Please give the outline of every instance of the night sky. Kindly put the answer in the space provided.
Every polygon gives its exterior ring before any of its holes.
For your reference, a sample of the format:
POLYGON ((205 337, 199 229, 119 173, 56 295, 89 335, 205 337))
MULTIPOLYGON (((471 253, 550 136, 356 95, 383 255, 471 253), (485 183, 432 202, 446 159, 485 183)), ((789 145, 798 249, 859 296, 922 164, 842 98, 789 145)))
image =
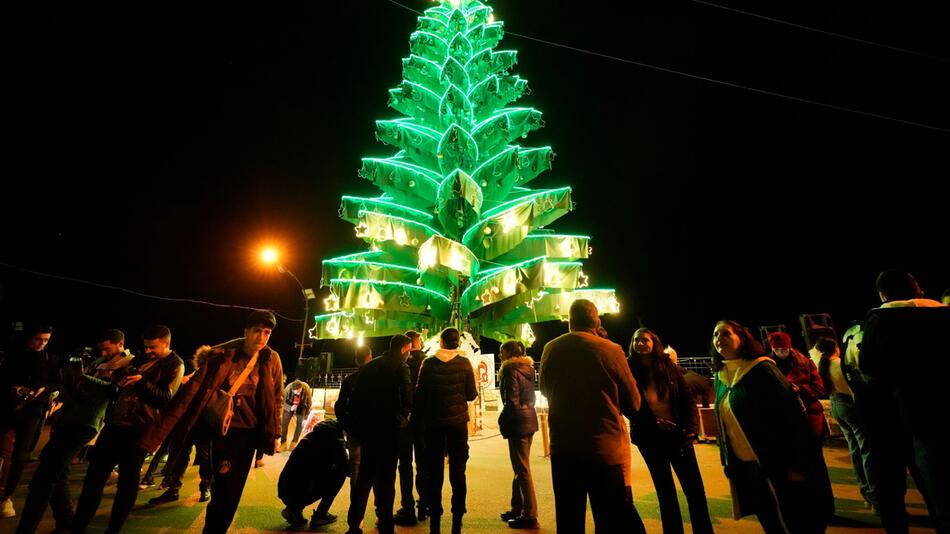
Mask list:
MULTIPOLYGON (((641 321, 685 356, 704 354, 716 320, 731 317, 751 326, 785 324, 796 334, 799 313, 830 313, 839 331, 877 303, 873 278, 885 267, 913 271, 930 298, 950 287, 950 263, 947 259, 950 61, 908 54, 778 24, 695 2, 588 2, 501 0, 490 3, 506 31, 734 84, 935 126, 941 131, 789 100, 539 43, 509 34, 499 48, 520 51, 515 73, 527 79, 532 93, 518 103, 542 110, 546 126, 522 141, 525 146, 554 146, 554 168, 532 183, 535 188, 573 186, 577 209, 549 227, 592 236, 593 255, 584 268, 594 287, 616 287, 624 312, 604 322, 613 339, 625 346, 641 321)), ((276 309, 286 317, 302 318, 302 300, 294 280, 255 264, 255 250, 265 240, 283 244, 285 265, 316 290, 323 258, 364 250, 351 225, 336 217, 341 195, 376 195, 379 191, 357 176, 361 156, 389 156, 394 150, 374 140, 374 120, 400 116, 386 107, 389 89, 397 85, 417 15, 387 1, 311 2, 295 7, 225 5, 214 7, 39 5, 9 16, 11 40, 5 71, 6 145, 1 263, 166 296, 276 309)), ((239 335, 246 311, 164 302, 0 267, 0 316, 6 341, 12 321, 42 320, 56 327, 51 350, 62 353, 93 342, 98 329, 118 326, 133 338, 151 321, 170 325, 179 352, 239 335)), ((946 14, 891 2, 789 2, 780 6, 722 0, 730 7, 950 59, 946 14)), ((281 320, 271 345, 289 358, 301 324, 281 320)), ((349 344, 321 343, 309 351, 337 350, 338 365, 348 365, 349 344)), ((540 344, 567 329, 558 323, 536 327, 540 344)), ((426 9, 432 2, 404 0, 412 9, 426 9)))

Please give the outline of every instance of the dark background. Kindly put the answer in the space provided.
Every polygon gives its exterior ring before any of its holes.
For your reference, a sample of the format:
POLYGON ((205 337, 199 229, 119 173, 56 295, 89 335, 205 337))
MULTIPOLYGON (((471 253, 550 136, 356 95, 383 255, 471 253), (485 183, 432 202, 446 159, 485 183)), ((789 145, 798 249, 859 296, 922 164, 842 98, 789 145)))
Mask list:
MULTIPOLYGON (((262 241, 282 243, 285 263, 308 288, 319 286, 321 259, 366 249, 337 214, 340 196, 378 193, 356 174, 362 157, 393 153, 374 138, 374 120, 399 116, 386 107, 388 89, 397 85, 416 15, 385 0, 362 2, 312 2, 302 6, 35 5, 7 19, 12 37, 5 72, 6 167, 3 190, 4 264, 167 296, 276 309, 286 317, 302 318, 302 299, 292 278, 257 266, 254 255, 262 241)), ((622 346, 642 320, 684 356, 704 354, 715 321, 729 316, 751 326, 785 324, 794 330, 800 313, 830 313, 840 330, 877 303, 873 279, 884 267, 911 270, 931 298, 949 287, 947 161, 950 133, 802 103, 547 45, 509 34, 499 47, 519 50, 517 73, 528 80, 532 93, 520 102, 544 111, 546 126, 523 141, 526 146, 552 145, 559 157, 532 187, 573 186, 577 209, 550 227, 591 235, 594 254, 585 267, 594 287, 616 287, 624 310, 604 324, 622 346)), ((926 58, 798 29, 689 1, 601 4, 544 0, 500 0, 491 4, 511 32, 746 86, 950 129, 950 61, 926 58)), ((0 315, 8 338, 12 321, 42 320, 55 326, 51 350, 61 353, 92 342, 99 328, 119 326, 133 338, 151 321, 170 325, 179 352, 239 335, 246 311, 150 299, 0 266, 0 315)), ((948 58, 947 13, 890 2, 790 2, 779 6, 723 0, 731 7, 948 58)), ((302 324, 281 319, 272 341, 290 367, 302 324)), ((351 343, 320 342, 307 352, 337 351, 337 365, 350 365, 351 343)), ((543 342, 567 329, 560 323, 538 327, 537 356, 543 342)), ((426 9, 431 2, 404 0, 411 8, 426 9)))

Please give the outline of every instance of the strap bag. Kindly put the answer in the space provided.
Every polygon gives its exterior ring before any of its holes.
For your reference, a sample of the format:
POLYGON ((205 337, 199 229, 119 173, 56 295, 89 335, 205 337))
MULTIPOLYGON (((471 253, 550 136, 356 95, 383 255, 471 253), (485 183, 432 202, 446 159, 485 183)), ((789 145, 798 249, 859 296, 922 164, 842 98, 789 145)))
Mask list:
POLYGON ((226 436, 233 414, 233 396, 245 381, 256 364, 257 360, 257 353, 249 361, 242 372, 229 390, 217 389, 211 395, 202 413, 202 418, 215 435, 221 437, 226 436))

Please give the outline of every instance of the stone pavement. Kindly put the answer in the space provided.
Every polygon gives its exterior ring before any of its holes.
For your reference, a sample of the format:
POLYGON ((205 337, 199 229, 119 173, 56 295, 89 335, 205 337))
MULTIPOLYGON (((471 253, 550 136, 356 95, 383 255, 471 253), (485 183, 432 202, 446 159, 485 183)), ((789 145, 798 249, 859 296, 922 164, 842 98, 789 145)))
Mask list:
MULTIPOLYGON (((512 532, 498 518, 499 513, 508 509, 512 476, 505 442, 494 428, 486 428, 470 439, 470 458, 467 471, 468 485, 468 513, 465 519, 465 532, 512 532)), ((143 503, 161 492, 156 488, 141 491, 136 505, 123 532, 157 534, 202 531, 205 504, 198 503, 197 468, 193 466, 188 471, 179 503, 151 506, 143 503)), ((276 482, 288 453, 281 453, 274 457, 265 457, 265 467, 252 469, 231 533, 286 532, 287 525, 280 515, 282 505, 276 497, 276 482)), ((883 532, 875 515, 864 508, 843 441, 833 440, 826 444, 825 453, 836 498, 837 509, 842 521, 829 527, 829 533, 883 532)), ((728 485, 719 463, 717 446, 713 444, 697 444, 697 454, 704 479, 710 510, 717 533, 762 532, 754 519, 732 520, 728 485)), ((540 435, 537 435, 532 451, 532 466, 539 503, 540 532, 555 532, 553 495, 549 460, 543 457, 540 435)), ((634 446, 632 457, 635 502, 649 533, 662 532, 656 496, 646 466, 634 446)), ((908 510, 913 517, 911 533, 933 532, 925 526, 926 511, 919 492, 910 489, 907 496, 908 510)), ((346 532, 344 519, 349 500, 349 486, 347 482, 330 511, 340 516, 340 521, 323 528, 320 532, 346 532)), ((108 485, 99 513, 90 526, 90 532, 103 531, 116 486, 108 485)), ((32 463, 14 497, 15 509, 21 510, 32 468, 36 465, 32 463)), ((74 501, 78 496, 85 464, 74 466, 71 478, 74 501)), ((0 519, 0 533, 13 532, 17 519, 0 519)), ((374 532, 375 518, 369 505, 363 531, 374 532)), ((47 512, 39 532, 46 533, 53 529, 51 513, 47 512)), ((428 532, 427 524, 409 528, 397 527, 398 532, 428 532)), ((449 495, 447 475, 442 499, 448 507, 449 495)), ((686 518, 686 504, 681 494, 681 510, 686 518)), ((588 512, 588 530, 593 533, 593 523, 588 512)), ((448 529, 450 519, 445 515, 442 528, 448 529)))

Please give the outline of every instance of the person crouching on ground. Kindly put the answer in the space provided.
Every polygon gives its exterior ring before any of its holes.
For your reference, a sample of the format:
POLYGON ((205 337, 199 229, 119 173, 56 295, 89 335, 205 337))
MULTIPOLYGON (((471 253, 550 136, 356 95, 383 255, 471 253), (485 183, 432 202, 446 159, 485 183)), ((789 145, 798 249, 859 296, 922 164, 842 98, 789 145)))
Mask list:
POLYGON ((281 515, 294 527, 302 527, 308 523, 303 514, 303 509, 316 501, 320 501, 309 522, 310 527, 314 528, 332 523, 337 520, 337 516, 329 513, 330 507, 342 487, 348 472, 348 460, 344 442, 342 425, 336 420, 326 420, 319 424, 298 443, 281 472, 278 482, 278 497, 286 506, 281 515))

